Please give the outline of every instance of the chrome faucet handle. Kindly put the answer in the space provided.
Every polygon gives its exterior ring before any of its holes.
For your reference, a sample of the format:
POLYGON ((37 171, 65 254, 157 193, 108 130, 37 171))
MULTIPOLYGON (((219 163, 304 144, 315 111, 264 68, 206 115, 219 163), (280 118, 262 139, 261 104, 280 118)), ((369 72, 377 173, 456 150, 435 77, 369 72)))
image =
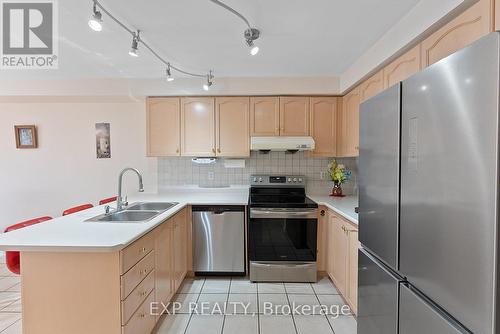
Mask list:
POLYGON ((124 196, 122 203, 124 207, 128 206, 129 202, 128 204, 128 196, 124 196))
POLYGON ((108 214, 110 213, 110 207, 111 206, 107 205, 105 207, 105 213, 108 214))

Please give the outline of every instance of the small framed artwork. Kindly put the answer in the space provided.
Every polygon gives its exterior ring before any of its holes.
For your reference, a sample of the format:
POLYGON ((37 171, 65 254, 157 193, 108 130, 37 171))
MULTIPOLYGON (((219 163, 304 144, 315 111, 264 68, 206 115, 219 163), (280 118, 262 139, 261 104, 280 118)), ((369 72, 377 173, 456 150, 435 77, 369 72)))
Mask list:
POLYGON ((19 149, 29 149, 38 147, 37 138, 36 125, 16 125, 15 127, 16 147, 19 149))
POLYGON ((110 131, 110 123, 95 123, 96 135, 96 149, 97 159, 111 158, 111 154, 110 131))

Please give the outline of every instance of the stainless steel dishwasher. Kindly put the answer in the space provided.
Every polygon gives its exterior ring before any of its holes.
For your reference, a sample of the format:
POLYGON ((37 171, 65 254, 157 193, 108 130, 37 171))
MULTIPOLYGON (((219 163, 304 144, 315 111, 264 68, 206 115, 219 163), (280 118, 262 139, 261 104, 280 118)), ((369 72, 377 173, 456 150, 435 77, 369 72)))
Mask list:
POLYGON ((193 218, 193 268, 196 275, 214 275, 237 274, 245 274, 245 206, 193 206, 192 210, 193 218))

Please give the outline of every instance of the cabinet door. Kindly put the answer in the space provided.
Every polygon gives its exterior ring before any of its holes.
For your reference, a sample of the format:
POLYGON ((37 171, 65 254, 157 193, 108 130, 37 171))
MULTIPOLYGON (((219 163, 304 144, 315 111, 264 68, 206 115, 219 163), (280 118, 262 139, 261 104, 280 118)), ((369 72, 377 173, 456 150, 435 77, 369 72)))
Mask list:
POLYGON ((174 290, 177 291, 181 284, 186 274, 187 270, 187 231, 186 210, 181 210, 173 219, 174 223, 173 234, 174 273, 174 290))
POLYGON ((388 88, 399 82, 404 80, 416 73, 420 71, 421 67, 421 46, 420 44, 415 47, 404 54, 385 67, 383 70, 384 88, 388 88))
POLYGON ((333 257, 333 275, 332 279, 340 293, 344 296, 347 296, 347 272, 348 250, 348 237, 345 231, 345 227, 341 219, 336 216, 333 220, 333 246, 334 250, 333 257))
POLYGON ((155 157, 164 156, 180 156, 180 102, 179 98, 147 98, 146 120, 147 124, 147 155, 155 157))
POLYGON ((248 157, 250 153, 249 115, 249 97, 218 97, 216 100, 216 136, 217 156, 226 157, 248 157))
POLYGON ((334 256, 336 251, 335 246, 335 242, 334 238, 335 232, 335 215, 331 211, 327 211, 326 228, 326 255, 325 263, 326 267, 326 270, 331 279, 335 282, 334 278, 334 256))
POLYGON ((322 272, 327 270, 327 250, 328 240, 327 242, 328 234, 328 228, 327 226, 328 222, 328 218, 327 211, 325 207, 319 207, 318 220, 317 243, 317 270, 322 272))
POLYGON ((360 246, 360 242, 358 240, 358 231, 350 225, 348 235, 349 253, 348 257, 349 261, 348 290, 348 299, 350 303, 353 313, 357 314, 358 288, 358 250, 360 246))
POLYGON ((181 152, 183 156, 215 156, 215 122, 214 99, 199 97, 197 98, 181 98, 181 152))
POLYGON ((338 142, 340 148, 337 154, 338 156, 345 157, 353 157, 359 155, 359 108, 360 100, 359 87, 357 87, 342 98, 342 110, 339 118, 340 128, 338 142))
POLYGON ((250 132, 251 136, 279 136, 280 134, 279 129, 280 123, 279 108, 280 108, 279 97, 250 97, 250 132))
POLYGON ((458 17, 451 21, 422 42, 422 66, 426 67, 465 47, 466 46, 489 33, 492 29, 492 23, 491 0, 481 0, 468 9, 458 17))
POLYGON ((337 109, 338 99, 334 97, 314 97, 310 99, 310 135, 315 139, 315 149, 311 155, 314 156, 333 157, 336 155, 337 117, 337 109))
POLYGON ((309 136, 309 114, 310 102, 309 97, 280 97, 280 136, 309 136))
POLYGON ((383 73, 384 72, 380 71, 362 83, 359 90, 360 92, 360 102, 366 101, 368 99, 376 95, 382 91, 384 87, 383 84, 383 73))
POLYGON ((155 283, 156 301, 166 303, 170 300, 174 293, 174 277, 173 270, 172 243, 173 219, 171 219, 160 226, 157 231, 158 231, 155 238, 155 283))

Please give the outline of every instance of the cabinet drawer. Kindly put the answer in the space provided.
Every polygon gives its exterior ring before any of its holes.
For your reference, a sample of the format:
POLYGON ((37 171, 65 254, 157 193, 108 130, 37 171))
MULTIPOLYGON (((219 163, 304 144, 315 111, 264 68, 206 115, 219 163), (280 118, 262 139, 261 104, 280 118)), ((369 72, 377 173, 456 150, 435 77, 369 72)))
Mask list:
POLYGON ((125 325, 129 320, 135 311, 138 307, 146 298, 155 287, 154 277, 155 279, 155 272, 153 269, 148 275, 132 292, 125 300, 121 302, 122 318, 122 325, 125 325))
POLYGON ((154 300, 154 296, 155 294, 153 290, 146 299, 132 316, 126 326, 122 326, 122 334, 150 334, 155 326, 156 322, 156 316, 150 314, 150 305, 154 300))
POLYGON ((120 258, 121 274, 125 273, 131 268, 139 261, 151 251, 153 250, 154 246, 154 233, 149 233, 144 236, 130 245, 126 248, 120 252, 120 258))
POLYGON ((145 257, 140 261, 126 273, 121 277, 121 299, 124 300, 147 275, 154 269, 155 265, 154 251, 152 251, 145 257))

